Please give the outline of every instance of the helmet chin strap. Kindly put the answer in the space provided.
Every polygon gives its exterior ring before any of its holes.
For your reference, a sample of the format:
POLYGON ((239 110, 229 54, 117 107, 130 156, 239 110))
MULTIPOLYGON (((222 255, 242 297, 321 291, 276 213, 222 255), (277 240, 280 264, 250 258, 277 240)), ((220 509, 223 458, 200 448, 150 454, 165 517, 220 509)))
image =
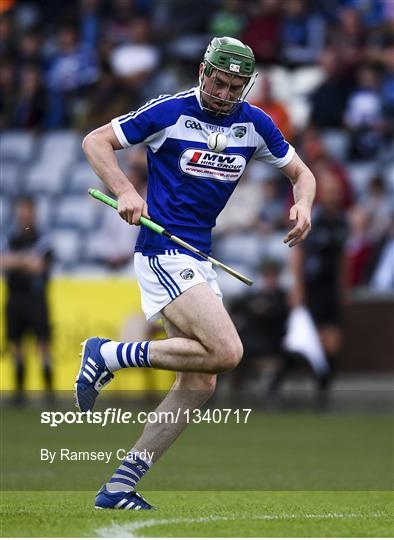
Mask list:
POLYGON ((202 108, 215 116, 226 116, 232 114, 235 110, 246 98, 254 84, 258 74, 256 73, 246 82, 240 96, 235 100, 231 100, 227 99, 230 89, 231 84, 236 74, 232 73, 230 74, 225 71, 222 72, 232 76, 229 81, 225 98, 221 98, 217 97, 212 94, 212 89, 215 85, 218 71, 223 71, 216 68, 215 78, 212 83, 211 92, 207 92, 203 87, 204 80, 205 68, 199 77, 199 83, 202 108), (212 98, 216 101, 221 102, 221 107, 216 110, 210 107, 203 98, 212 98), (227 111, 223 111, 223 107, 227 104, 231 105, 231 108, 227 111))

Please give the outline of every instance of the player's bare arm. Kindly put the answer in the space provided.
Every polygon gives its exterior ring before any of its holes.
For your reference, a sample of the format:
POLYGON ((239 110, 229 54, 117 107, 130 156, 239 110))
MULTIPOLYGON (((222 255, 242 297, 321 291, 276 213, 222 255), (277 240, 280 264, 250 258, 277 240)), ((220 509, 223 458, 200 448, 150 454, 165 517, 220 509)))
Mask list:
POLYGON ((118 198, 118 211, 121 217, 130 224, 139 225, 140 216, 149 217, 147 205, 137 192, 131 182, 120 168, 115 153, 116 150, 120 150, 122 147, 118 140, 110 123, 93 131, 86 136, 83 142, 83 149, 91 166, 95 172, 110 190, 118 198))
POLYGON ((281 167, 281 171, 289 178, 293 185, 293 191, 295 204, 290 208, 289 219, 296 222, 295 226, 291 229, 284 240, 291 248, 305 239, 311 229, 311 211, 316 191, 316 182, 314 176, 310 170, 295 152, 291 161, 286 166, 281 167))

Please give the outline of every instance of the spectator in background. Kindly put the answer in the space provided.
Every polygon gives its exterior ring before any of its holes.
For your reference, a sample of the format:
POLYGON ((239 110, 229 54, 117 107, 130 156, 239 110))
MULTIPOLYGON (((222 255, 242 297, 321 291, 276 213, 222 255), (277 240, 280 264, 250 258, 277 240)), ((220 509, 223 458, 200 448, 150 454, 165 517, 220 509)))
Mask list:
POLYGON ((280 31, 281 25, 281 18, 280 9, 281 5, 280 0, 260 0, 257 9, 251 13, 245 32, 243 35, 243 41, 247 43, 254 51, 257 63, 269 64, 278 63, 280 55, 281 39, 280 31))
POLYGON ((385 4, 392 3, 392 0, 375 0, 371 1, 361 0, 346 0, 346 4, 350 5, 353 8, 358 11, 363 24, 366 27, 374 27, 381 24, 384 20, 385 14, 385 4))
POLYGON ((315 89, 310 98, 311 105, 310 124, 317 129, 325 129, 338 128, 342 127, 343 120, 343 116, 350 92, 351 88, 349 81, 347 80, 341 67, 340 59, 332 48, 326 48, 320 56, 320 65, 325 75, 323 82, 315 89))
POLYGON ((112 2, 108 3, 106 12, 104 16, 104 33, 106 38, 114 45, 118 45, 129 42, 130 37, 130 30, 129 26, 131 21, 138 15, 135 8, 135 3, 131 0, 113 0, 112 2))
POLYGON ((281 38, 282 60, 288 67, 294 67, 302 65, 315 63, 321 53, 325 43, 325 21, 319 14, 308 12, 307 5, 305 0, 291 0, 282 3, 283 17, 281 24, 281 38))
POLYGON ((0 63, 0 129, 4 129, 9 128, 12 122, 16 100, 15 89, 15 72, 11 60, 4 58, 0 63))
POLYGON ((16 43, 14 36, 12 20, 10 13, 0 13, 0 57, 15 57, 17 48, 16 43))
POLYGON ((393 37, 393 41, 383 48, 382 53, 383 66, 384 72, 381 80, 380 91, 380 96, 382 107, 382 112, 385 124, 384 127, 386 137, 390 138, 394 137, 394 35, 393 37))
POLYGON ((42 46, 41 37, 38 30, 30 30, 21 36, 21 38, 18 44, 18 61, 20 65, 30 64, 28 65, 34 64, 38 67, 42 67, 43 58, 42 57, 42 46))
POLYGON ((366 35, 364 27, 362 26, 359 12, 355 9, 351 7, 343 7, 338 14, 338 20, 336 24, 331 26, 328 34, 327 45, 334 50, 337 57, 340 61, 345 75, 351 80, 354 74, 355 68, 363 58, 366 35))
POLYGON ((120 115, 125 110, 129 109, 134 100, 131 92, 121 80, 114 76, 109 66, 104 66, 101 71, 101 76, 92 87, 90 92, 89 99, 86 105, 86 110, 83 118, 81 118, 81 128, 85 130, 89 130, 94 128, 98 125, 106 124, 113 118, 120 115))
POLYGON ((272 85, 268 75, 263 75, 262 79, 257 81, 259 85, 259 92, 251 103, 260 108, 271 117, 286 139, 290 142, 293 138, 293 129, 289 115, 284 104, 274 98, 272 91, 272 85))
POLYGON ((80 32, 81 44, 94 49, 98 45, 101 32, 101 15, 99 10, 100 6, 100 0, 79 0, 80 12, 80 32))
POLYGON ((234 387, 239 390, 244 388, 246 380, 255 376, 255 360, 263 358, 279 358, 284 354, 282 342, 286 332, 286 323, 289 313, 289 308, 287 300, 287 294, 280 285, 279 279, 282 265, 277 261, 272 259, 266 259, 261 262, 259 269, 259 281, 255 290, 234 300, 229 309, 232 318, 242 340, 244 351, 243 361, 233 372, 234 387))
POLYGON ((35 335, 39 352, 41 357, 44 381, 48 392, 52 391, 52 372, 50 350, 50 320, 46 295, 52 258, 52 253, 47 237, 39 232, 36 227, 34 203, 30 198, 20 198, 15 205, 16 227, 4 244, 0 255, 0 268, 4 272, 7 290, 6 319, 7 337, 11 350, 16 372, 16 401, 22 401, 23 397, 26 368, 23 350, 23 341, 29 331, 35 335))
POLYGON ((343 189, 335 176, 328 172, 317 182, 319 203, 315 208, 313 221, 314 226, 306 242, 301 246, 296 246, 291 253, 291 268, 294 278, 294 283, 290 295, 292 306, 306 305, 310 311, 318 330, 324 351, 331 367, 335 367, 341 349, 342 339, 342 307, 346 299, 345 280, 345 246, 347 234, 347 227, 343 205, 343 189))
POLYGON ((351 142, 349 154, 349 159, 360 160, 370 160, 375 158, 378 154, 383 145, 383 125, 382 106, 379 94, 379 78, 376 70, 373 66, 363 65, 358 68, 356 76, 357 80, 356 87, 350 95, 344 113, 344 122, 348 129, 351 137, 351 142))
POLYGON ((95 52, 92 48, 81 45, 78 41, 76 29, 71 26, 65 26, 58 32, 57 39, 58 44, 57 49, 49 60, 45 77, 45 81, 48 92, 48 111, 45 128, 53 128, 63 127, 72 123, 72 118, 76 111, 76 106, 81 98, 82 91, 93 84, 97 79, 99 75, 95 52))
POLYGON ((272 232, 285 229, 287 225, 287 216, 284 197, 280 194, 279 184, 280 180, 278 178, 274 177, 265 180, 262 184, 263 200, 256 225, 258 231, 259 231, 264 235, 271 234, 272 232))
POLYGON ((183 63, 182 67, 185 69, 188 63, 192 63, 192 66, 188 66, 191 70, 195 70, 195 64, 198 63, 205 46, 206 41, 212 36, 207 36, 207 31, 210 18, 209 15, 217 4, 211 0, 201 0, 197 3, 193 0, 173 0, 170 2, 156 2, 153 14, 153 29, 156 40, 163 44, 163 48, 167 54, 177 61, 183 63))
POLYGON ((368 233, 371 240, 376 244, 378 243, 388 234, 394 213, 394 209, 392 203, 392 199, 389 194, 384 181, 380 176, 376 176, 369 184, 366 195, 362 203, 368 215, 369 220, 368 233))
POLYGON ((128 108, 138 108, 141 102, 152 97, 151 92, 146 83, 157 67, 159 63, 159 53, 157 48, 151 43, 150 30, 150 24, 148 19, 144 17, 140 17, 132 20, 129 24, 129 40, 118 46, 113 49, 110 56, 110 62, 111 68, 115 75, 119 77, 127 87, 128 91, 131 92, 129 106, 128 108))
POLYGON ((373 251, 373 245, 369 236, 369 226, 370 222, 368 213, 364 207, 360 205, 355 205, 350 209, 348 222, 349 224, 349 233, 346 245, 346 278, 347 286, 351 288, 358 287, 367 283, 367 273, 368 267, 373 251))
POLYGON ((242 4, 240 0, 222 0, 222 4, 221 9, 213 13, 209 26, 209 32, 213 35, 224 35, 237 38, 240 37, 246 25, 247 21, 246 15, 245 15, 242 4))
MULTIPOLYGON (((343 207, 348 209, 351 205, 354 197, 352 187, 346 170, 342 163, 332 159, 328 154, 318 133, 314 128, 308 128, 303 132, 302 143, 302 156, 317 178, 324 177, 327 172, 335 176, 342 186, 343 192, 343 207)), ((316 200, 318 203, 318 193, 316 200)))
POLYGON ((381 243, 380 248, 376 256, 376 262, 370 282, 370 285, 373 290, 381 292, 394 292, 394 216, 393 214, 391 225, 388 233, 381 243))
POLYGON ((27 65, 22 68, 14 110, 14 114, 11 125, 14 128, 30 129, 42 127, 42 122, 46 112, 46 94, 42 84, 40 70, 34 65, 27 65))
POLYGON ((260 181, 253 181, 249 175, 250 170, 247 169, 242 180, 239 184, 236 191, 230 199, 226 206, 217 218, 216 225, 213 231, 214 238, 219 239, 233 235, 242 234, 246 232, 253 233, 259 212, 263 204, 261 184, 260 181))

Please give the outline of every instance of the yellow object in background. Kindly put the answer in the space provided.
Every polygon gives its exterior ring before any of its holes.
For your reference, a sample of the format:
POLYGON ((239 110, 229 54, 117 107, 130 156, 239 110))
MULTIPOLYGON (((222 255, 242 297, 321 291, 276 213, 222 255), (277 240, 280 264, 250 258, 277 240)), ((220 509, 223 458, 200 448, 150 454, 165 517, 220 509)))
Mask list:
MULTIPOLYGON (((81 342, 88 337, 95 336, 107 337, 116 340, 121 340, 121 332, 125 323, 131 316, 141 314, 139 289, 136 281, 128 278, 90 279, 59 277, 52 280, 49 287, 49 297, 52 327, 52 351, 54 375, 54 389, 59 390, 73 390, 75 379, 80 363, 81 342)), ((110 390, 134 390, 141 391, 166 390, 173 384, 174 373, 159 370, 130 368, 118 371, 110 386, 110 390)), ((0 367, 0 387, 2 391, 13 390, 14 382, 12 360, 9 352, 5 352, 4 321, 5 285, 0 282, 0 295, 2 306, 1 345, 2 355, 0 367)), ((26 382, 26 390, 43 390, 43 385, 40 362, 36 352, 34 338, 27 338, 25 343, 27 375, 26 382)))

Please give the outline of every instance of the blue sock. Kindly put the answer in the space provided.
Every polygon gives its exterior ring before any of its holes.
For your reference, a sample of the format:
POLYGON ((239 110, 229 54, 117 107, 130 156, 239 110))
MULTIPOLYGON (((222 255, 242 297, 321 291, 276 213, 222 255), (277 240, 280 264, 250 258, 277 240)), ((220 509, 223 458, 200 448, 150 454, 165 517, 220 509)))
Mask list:
POLYGON ((150 342, 146 341, 140 342, 132 342, 126 343, 111 341, 109 341, 101 345, 100 352, 109 370, 113 372, 123 368, 136 367, 152 367, 149 358, 149 354, 150 342))
POLYGON ((130 453, 133 457, 124 460, 119 466, 109 481, 106 485, 106 489, 109 491, 133 491, 136 484, 148 471, 152 464, 152 462, 145 461, 138 457, 139 452, 135 449, 132 449, 130 453))

